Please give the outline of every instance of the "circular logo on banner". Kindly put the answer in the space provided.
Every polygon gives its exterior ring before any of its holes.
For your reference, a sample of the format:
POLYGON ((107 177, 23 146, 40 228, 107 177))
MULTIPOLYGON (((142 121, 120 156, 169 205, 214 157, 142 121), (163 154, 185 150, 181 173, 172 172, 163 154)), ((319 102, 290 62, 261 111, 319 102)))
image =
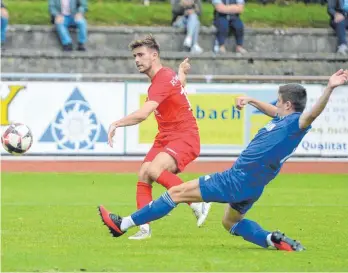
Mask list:
POLYGON ((79 90, 76 87, 70 96, 65 102, 62 108, 60 109, 55 118, 50 124, 40 139, 40 142, 52 142, 57 145, 57 149, 61 150, 80 151, 93 150, 96 143, 107 142, 107 132, 98 119, 96 113, 91 109, 90 105, 83 96, 79 90))
POLYGON ((100 133, 101 124, 97 121, 96 115, 91 109, 87 102, 80 101, 68 101, 63 108, 58 114, 55 120, 52 124, 51 131, 52 129, 52 135, 56 143, 62 148, 76 150, 87 149, 91 149, 98 138, 100 133))

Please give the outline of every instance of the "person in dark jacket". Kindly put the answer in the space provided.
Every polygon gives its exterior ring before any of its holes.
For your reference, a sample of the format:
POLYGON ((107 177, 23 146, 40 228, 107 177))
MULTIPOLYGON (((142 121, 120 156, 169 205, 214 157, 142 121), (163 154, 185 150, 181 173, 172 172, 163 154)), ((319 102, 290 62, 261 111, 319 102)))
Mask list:
POLYGON ((330 25, 335 31, 337 38, 337 53, 344 54, 342 55, 346 55, 348 54, 348 50, 346 33, 346 29, 348 29, 348 0, 328 0, 328 12, 330 16, 330 25))
POLYGON ((236 52, 244 54, 248 52, 243 48, 244 32, 244 26, 242 21, 240 15, 244 10, 244 0, 212 0, 212 3, 215 9, 214 14, 214 24, 217 30, 215 44, 214 48, 214 52, 219 53, 226 53, 225 41, 229 34, 232 29, 235 35, 236 43, 236 52))

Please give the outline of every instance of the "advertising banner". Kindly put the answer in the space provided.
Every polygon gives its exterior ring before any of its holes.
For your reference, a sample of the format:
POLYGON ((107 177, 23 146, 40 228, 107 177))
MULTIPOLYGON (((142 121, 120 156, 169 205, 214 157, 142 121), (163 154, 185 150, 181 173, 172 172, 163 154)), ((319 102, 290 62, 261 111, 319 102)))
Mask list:
MULTIPOLYGON (((313 122, 311 131, 307 134, 297 149, 296 154, 330 156, 348 156, 348 86, 344 86, 335 89, 331 96, 329 101, 326 107, 318 119, 313 122)), ((318 90, 311 90, 308 94, 307 106, 306 111, 312 108, 313 105, 318 99, 325 87, 323 86, 318 90)))
MULTIPOLYGON (((193 113, 198 123, 201 139, 201 155, 238 155, 248 144, 258 131, 272 119, 251 106, 246 107, 244 111, 239 111, 235 104, 235 98, 239 96, 250 96, 262 101, 275 105, 278 97, 279 84, 188 84, 186 89, 193 113)), ((305 137, 295 152, 298 155, 318 156, 322 155, 329 156, 348 156, 348 87, 337 88, 333 93, 325 111, 313 124, 312 129, 305 137)), ((157 126, 155 118, 152 114, 149 119, 137 126, 126 128, 127 139, 126 144, 126 152, 130 154, 146 153, 151 146, 157 132, 157 126)), ((140 107, 146 100, 149 84, 143 83, 132 83, 127 85, 127 114, 131 113, 140 107)), ((317 101, 325 87, 321 85, 307 84, 306 88, 308 97, 306 111, 312 108, 313 104, 317 101)))
MULTIPOLYGON (((275 104, 277 97, 277 86, 258 84, 253 85, 241 84, 189 84, 186 89, 193 113, 197 121, 199 127, 201 140, 201 155, 219 154, 224 155, 238 154, 246 147, 252 137, 256 134, 258 130, 271 119, 251 107, 247 107, 245 111, 239 111, 236 107, 235 102, 235 98, 239 96, 252 96, 258 99, 270 102, 275 104)), ((149 119, 142 123, 141 125, 126 129, 127 141, 126 151, 129 153, 144 153, 150 148, 157 132, 157 125, 153 114, 149 119)), ((141 106, 146 101, 148 84, 142 83, 127 84, 127 112, 131 113, 141 106)))
MULTIPOLYGON (((107 145, 107 131, 111 122, 124 116, 125 87, 123 83, 86 83, 64 82, 2 82, 0 86, 1 98, 1 129, 3 133, 9 124, 18 122, 26 125, 31 129, 33 136, 33 145, 27 154, 124 154, 124 135, 123 128, 119 129, 115 138, 115 144, 113 149, 107 145)), ((6 152, 1 146, 1 154, 6 152)))
MULTIPOLYGON (((157 124, 153 114, 145 121, 138 125, 117 129, 113 149, 107 145, 107 133, 109 125, 114 121, 139 109, 146 100, 149 83, 94 83, 62 82, 2 82, 0 86, 1 100, 1 127, 2 133, 8 125, 15 122, 24 123, 32 130, 34 141, 28 154, 58 155, 63 154, 81 155, 89 154, 145 155, 150 148, 157 133, 157 124)), ((187 96, 191 106, 192 112, 198 123, 201 140, 201 155, 239 155, 246 147, 259 130, 272 119, 251 106, 248 106, 240 112, 236 107, 235 100, 237 96, 250 96, 262 101, 275 105, 278 97, 279 84, 219 84, 189 83, 186 88, 187 96)), ((313 122, 311 131, 305 136, 294 154, 304 156, 348 156, 348 85, 335 89, 326 108, 320 117, 313 122)), ((307 91, 307 106, 305 111, 310 110, 322 93, 326 86, 309 84, 304 85, 307 91)), ((5 154, 4 150, 1 146, 1 153, 5 154)))

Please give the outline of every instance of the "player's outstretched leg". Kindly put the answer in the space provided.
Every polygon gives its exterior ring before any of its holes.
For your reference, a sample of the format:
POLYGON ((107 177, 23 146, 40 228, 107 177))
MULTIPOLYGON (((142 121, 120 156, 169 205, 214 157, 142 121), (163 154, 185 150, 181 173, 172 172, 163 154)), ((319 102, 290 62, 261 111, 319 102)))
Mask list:
POLYGON ((271 232, 265 230, 257 223, 248 219, 244 219, 237 223, 231 228, 230 233, 238 236, 242 236, 244 240, 245 240, 260 246, 266 248, 270 246, 277 248, 278 250, 289 251, 301 251, 305 249, 301 244, 301 243, 286 236, 279 231, 271 232))
POLYGON ((298 241, 292 239, 288 237, 284 234, 279 231, 274 231, 276 232, 272 232, 270 240, 271 240, 274 246, 275 247, 279 250, 292 251, 301 251, 305 250, 305 247, 298 241))
POLYGON ((134 226, 139 226, 144 224, 158 219, 163 217, 168 214, 171 210, 175 208, 177 204, 173 201, 167 191, 161 197, 142 208, 131 215, 126 217, 122 217, 118 215, 109 212, 102 206, 98 207, 102 220, 109 230, 113 237, 118 237, 122 235, 130 228, 134 226))
MULTIPOLYGON (((197 226, 200 227, 203 225, 208 216, 211 207, 211 203, 199 202, 195 203, 189 202, 187 202, 191 208, 197 220, 197 226)), ((161 172, 161 173, 157 179, 156 182, 160 184, 169 190, 170 189, 175 186, 176 186, 180 185, 184 183, 178 176, 168 171, 165 170, 161 172)))
POLYGON ((118 237, 126 233, 121 230, 122 217, 119 216, 111 213, 104 208, 103 206, 99 206, 98 209, 100 215, 102 220, 104 223, 108 228, 113 237, 118 237))
MULTIPOLYGON (((182 171, 187 164, 195 159, 195 156, 189 159, 185 158, 185 155, 193 148, 189 145, 185 147, 185 142, 180 141, 175 143, 171 143, 172 147, 166 147, 165 152, 163 151, 157 154, 150 164, 147 166, 146 173, 149 177, 151 181, 155 181, 164 187, 169 190, 173 187, 181 185, 185 182, 178 176, 175 173, 182 171), (177 153, 173 153, 174 150, 177 153)), ((191 202, 186 202, 191 208, 197 220, 197 225, 198 227, 202 226, 206 219, 210 210, 211 204, 202 202, 195 203, 191 202)), ((142 238, 147 231, 144 228, 143 232, 141 226, 139 233, 138 231, 139 237, 136 238, 142 238)), ((195 151, 193 151, 189 154, 195 154, 195 151)))
POLYGON ((172 188, 167 192, 164 193, 161 197, 145 206, 145 207, 126 217, 121 217, 109 212, 102 206, 98 207, 102 220, 114 237, 118 237, 122 235, 130 228, 134 226, 138 226, 162 218, 175 208, 179 203, 196 202, 202 201, 198 178, 197 179, 172 188))
POLYGON ((265 230, 257 223, 253 221, 248 219, 244 219, 245 213, 251 208, 253 204, 258 198, 257 196, 254 200, 252 200, 236 203, 232 203, 227 205, 224 216, 222 222, 223 226, 233 235, 240 236, 245 240, 252 243, 265 248, 270 247, 268 246, 274 247, 280 250, 289 251, 301 251, 305 248, 298 242, 285 236, 284 234, 278 231, 272 232, 265 230))

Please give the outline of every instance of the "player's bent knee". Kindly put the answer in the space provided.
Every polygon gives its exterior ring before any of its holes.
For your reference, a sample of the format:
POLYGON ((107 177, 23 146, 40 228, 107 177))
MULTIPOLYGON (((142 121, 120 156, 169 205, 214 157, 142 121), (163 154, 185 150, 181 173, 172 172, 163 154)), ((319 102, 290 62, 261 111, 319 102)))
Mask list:
POLYGON ((157 179, 163 171, 164 170, 162 166, 150 164, 150 165, 147 170, 146 172, 148 176, 152 181, 156 181, 157 179))
POLYGON ((140 181, 148 184, 152 184, 153 182, 153 181, 147 173, 145 172, 146 173, 139 174, 138 177, 138 181, 140 181))
POLYGON ((168 192, 169 195, 175 203, 180 203, 181 201, 182 196, 185 190, 183 189, 182 185, 177 185, 179 186, 175 186, 169 189, 168 192))
POLYGON ((148 176, 146 172, 147 171, 141 170, 140 171, 138 174, 138 180, 144 182, 145 182, 146 179, 147 181, 148 176))
POLYGON ((145 167, 147 166, 142 166, 138 174, 138 180, 145 183, 152 184, 153 180, 150 177, 148 173, 148 168, 145 167))
POLYGON ((223 217, 222 220, 222 224, 225 229, 229 232, 234 225, 239 222, 239 221, 228 219, 230 218, 223 217))

